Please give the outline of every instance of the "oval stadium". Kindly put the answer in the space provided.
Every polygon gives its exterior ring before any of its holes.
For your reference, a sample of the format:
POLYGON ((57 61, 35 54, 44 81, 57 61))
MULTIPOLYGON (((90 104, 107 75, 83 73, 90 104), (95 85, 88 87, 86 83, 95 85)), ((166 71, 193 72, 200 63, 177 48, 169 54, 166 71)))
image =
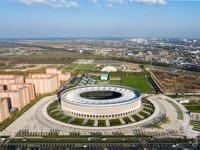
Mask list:
POLYGON ((61 109, 67 114, 71 116, 80 117, 78 118, 99 119, 116 118, 134 114, 141 110, 142 106, 141 99, 141 94, 137 91, 126 87, 106 86, 88 86, 84 87, 79 87, 68 90, 62 92, 61 97, 61 109))

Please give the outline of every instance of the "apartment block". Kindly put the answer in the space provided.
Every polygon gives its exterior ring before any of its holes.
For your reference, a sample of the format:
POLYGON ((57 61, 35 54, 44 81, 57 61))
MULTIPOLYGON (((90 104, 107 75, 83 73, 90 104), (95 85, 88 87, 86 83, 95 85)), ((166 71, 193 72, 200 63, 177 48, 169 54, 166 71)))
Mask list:
POLYGON ((37 95, 41 94, 50 93, 56 91, 60 86, 60 81, 68 81, 70 78, 70 73, 68 73, 62 74, 62 72, 56 68, 47 68, 46 70, 46 74, 30 74, 25 80, 26 83, 30 83, 34 84, 35 88, 35 91, 37 95))
POLYGON ((0 124, 2 122, 10 116, 9 107, 9 99, 4 97, 5 98, 0 97, 0 124))
POLYGON ((17 83, 24 83, 24 77, 19 75, 0 75, 0 84, 5 85, 17 83))
POLYGON ((20 84, 11 84, 7 85, 7 89, 10 90, 16 90, 25 88, 28 92, 26 94, 27 98, 26 96, 28 102, 29 102, 35 99, 36 98, 35 93, 35 91, 34 84, 30 83, 22 83, 20 84))
POLYGON ((33 84, 31 84, 27 83, 27 84, 22 83, 20 84, 10 84, 6 85, 6 90, 0 90, 0 97, 6 97, 10 99, 11 100, 11 104, 13 109, 17 109, 20 110, 28 104, 31 103, 29 102, 35 99, 35 95, 34 88, 33 84))
POLYGON ((25 80, 26 83, 30 83, 34 84, 35 88, 35 91, 37 95, 41 94, 50 93, 55 91, 59 88, 60 84, 59 80, 57 75, 41 74, 32 74, 28 76, 25 80))
POLYGON ((58 76, 59 81, 68 81, 69 80, 71 76, 70 73, 66 72, 67 73, 62 74, 62 71, 58 70, 56 69, 58 68, 47 68, 46 71, 47 74, 59 75, 58 76))

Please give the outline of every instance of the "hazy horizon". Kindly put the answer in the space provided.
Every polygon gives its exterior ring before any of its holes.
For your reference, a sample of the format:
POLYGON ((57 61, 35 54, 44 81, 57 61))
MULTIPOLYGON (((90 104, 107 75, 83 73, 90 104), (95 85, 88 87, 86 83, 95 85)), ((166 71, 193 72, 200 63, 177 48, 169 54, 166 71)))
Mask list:
POLYGON ((0 39, 10 39, 55 38, 85 38, 89 37, 98 38, 102 37, 107 38, 117 37, 118 38, 144 37, 173 38, 194 38, 192 39, 200 38, 200 22, 199 18, 200 10, 200 1, 188 0, 181 1, 179 0, 87 0, 85 1, 77 0, 7 0, 0 3, 0 16, 1 20, 0 29, 0 39))

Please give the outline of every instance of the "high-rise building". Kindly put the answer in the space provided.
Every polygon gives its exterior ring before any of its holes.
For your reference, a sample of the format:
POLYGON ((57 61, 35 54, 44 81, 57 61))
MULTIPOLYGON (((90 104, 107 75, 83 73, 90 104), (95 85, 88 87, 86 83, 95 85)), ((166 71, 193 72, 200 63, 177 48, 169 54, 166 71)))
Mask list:
POLYGON ((33 84, 30 84, 21 83, 17 84, 10 84, 6 85, 6 91, 5 89, 1 90, 0 91, 0 96, 2 97, 6 97, 10 99, 11 100, 12 108, 16 108, 16 109, 20 110, 25 106, 30 103, 30 101, 34 100, 35 98, 35 94, 33 84))
POLYGON ((4 85, 16 83, 24 83, 24 77, 20 75, 0 75, 0 84, 4 85))
POLYGON ((20 84, 11 84, 7 85, 8 90, 16 90, 24 88, 26 88, 26 89, 28 92, 26 94, 27 97, 25 98, 28 100, 25 100, 29 102, 35 99, 36 97, 35 96, 35 92, 34 85, 31 83, 22 83, 20 84))
POLYGON ((59 88, 60 84, 59 79, 58 81, 58 76, 56 75, 40 74, 32 74, 28 76, 29 77, 25 79, 26 84, 27 83, 31 83, 34 84, 35 88, 35 91, 37 95, 48 93, 54 92, 55 91, 59 88))
POLYGON ((46 70, 46 74, 30 74, 25 80, 26 83, 30 83, 34 84, 35 88, 35 91, 37 95, 41 94, 50 93, 56 91, 60 86, 60 81, 68 81, 70 78, 70 73, 66 73, 62 74, 62 72, 56 68, 49 68, 47 69, 46 70))
POLYGON ((5 98, 0 97, 0 124, 2 122, 10 116, 9 109, 9 99, 4 97, 5 98))
POLYGON ((47 74, 59 75, 58 76, 59 81, 68 81, 69 80, 71 76, 70 73, 66 72, 67 73, 62 73, 62 71, 58 70, 56 69, 58 68, 47 68, 46 71, 47 74))

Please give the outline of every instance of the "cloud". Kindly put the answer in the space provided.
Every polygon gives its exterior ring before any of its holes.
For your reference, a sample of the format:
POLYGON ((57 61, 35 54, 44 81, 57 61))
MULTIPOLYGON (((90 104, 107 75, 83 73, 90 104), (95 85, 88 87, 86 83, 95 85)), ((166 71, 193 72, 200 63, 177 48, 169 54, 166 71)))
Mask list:
POLYGON ((129 1, 133 1, 146 4, 162 4, 160 5, 166 4, 166 0, 131 0, 129 1))
POLYGON ((112 4, 116 3, 117 4, 123 4, 136 2, 135 3, 152 4, 157 4, 161 5, 166 4, 166 0, 108 0, 108 3, 112 4))
MULTIPOLYGON (((47 5, 54 8, 75 8, 79 7, 79 1, 81 0, 14 0, 16 1, 26 5, 33 5, 38 4, 43 5, 47 5)), ((100 6, 105 3, 106 7, 113 7, 115 3, 116 4, 123 4, 134 3, 151 4, 157 4, 161 5, 166 4, 166 0, 87 0, 87 2, 94 4, 98 5, 96 6, 100 6)))
POLYGON ((26 5, 30 5, 39 4, 46 5, 50 6, 54 8, 62 8, 60 7, 67 8, 75 8, 79 7, 79 5, 76 1, 72 0, 16 0, 19 2, 26 5))
POLYGON ((98 2, 98 0, 89 0, 90 4, 91 3, 97 4, 98 2))

